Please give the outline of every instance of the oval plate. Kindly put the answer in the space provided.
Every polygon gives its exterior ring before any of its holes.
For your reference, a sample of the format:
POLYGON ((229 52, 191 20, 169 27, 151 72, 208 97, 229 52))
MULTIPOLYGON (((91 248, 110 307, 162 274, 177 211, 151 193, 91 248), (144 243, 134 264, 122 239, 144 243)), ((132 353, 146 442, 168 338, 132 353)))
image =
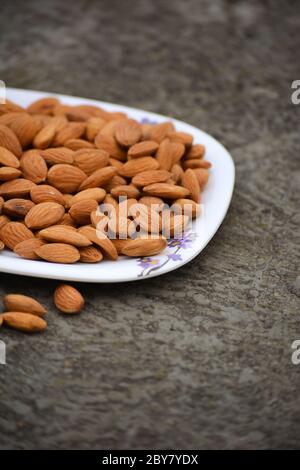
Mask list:
MULTIPOLYGON (((0 272, 29 276, 83 282, 96 282, 100 283, 134 281, 157 276, 179 268, 193 259, 202 251, 217 231, 225 216, 231 200, 234 184, 235 172, 233 160, 228 152, 221 144, 208 134, 190 125, 175 119, 171 119, 177 130, 187 132, 193 135, 195 143, 203 143, 206 148, 206 159, 212 163, 209 180, 202 197, 202 214, 197 220, 193 222, 184 236, 176 240, 170 240, 166 249, 159 255, 146 258, 121 258, 117 261, 103 261, 98 264, 90 264, 78 263, 74 265, 55 264, 39 261, 24 260, 6 250, 0 253, 0 272)), ((170 119, 169 117, 129 107, 88 99, 44 92, 7 88, 7 98, 23 106, 27 106, 33 101, 46 96, 53 96, 57 97, 67 104, 73 105, 88 103, 100 106, 109 111, 123 111, 133 118, 141 122, 158 123, 170 119)))

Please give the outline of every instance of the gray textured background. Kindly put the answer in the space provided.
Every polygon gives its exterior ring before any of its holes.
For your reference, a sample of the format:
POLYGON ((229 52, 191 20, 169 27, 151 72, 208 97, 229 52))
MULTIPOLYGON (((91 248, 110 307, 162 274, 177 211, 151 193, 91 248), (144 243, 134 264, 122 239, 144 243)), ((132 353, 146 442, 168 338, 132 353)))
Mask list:
POLYGON ((291 104, 291 81, 300 78, 299 56, 300 3, 295 1, 259 1, 191 0, 154 1, 86 0, 69 2, 36 0, 1 2, 0 27, 0 77, 9 86, 66 93, 120 103, 172 115, 204 129, 222 141, 232 153, 236 164, 237 181, 231 208, 221 228, 204 252, 195 260, 181 269, 156 279, 120 285, 80 285, 88 305, 80 317, 70 318, 61 317, 52 307, 52 294, 56 282, 0 274, 0 294, 16 291, 36 296, 49 306, 49 329, 44 335, 28 336, 2 329, 0 336, 7 344, 7 366, 0 366, 0 448, 40 448, 62 449, 131 448, 299 448, 300 420, 300 368, 291 364, 291 342, 300 337, 299 306, 300 282, 296 237, 300 222, 298 189, 299 181, 300 108, 291 104))

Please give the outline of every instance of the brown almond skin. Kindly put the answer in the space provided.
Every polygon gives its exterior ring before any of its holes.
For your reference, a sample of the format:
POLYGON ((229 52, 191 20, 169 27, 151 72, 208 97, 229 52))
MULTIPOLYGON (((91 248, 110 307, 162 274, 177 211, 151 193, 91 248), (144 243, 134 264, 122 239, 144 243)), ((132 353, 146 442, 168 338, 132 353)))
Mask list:
POLYGON ((70 207, 74 204, 80 201, 93 199, 99 203, 103 201, 106 195, 106 191, 104 189, 100 188, 88 188, 90 189, 83 190, 79 192, 75 195, 73 196, 71 201, 70 202, 70 207))
POLYGON ((1 167, 0 170, 0 181, 9 181, 14 180, 20 176, 21 175, 21 171, 18 169, 10 167, 1 167))
POLYGON ((17 294, 9 294, 3 297, 3 302, 4 306, 7 311, 13 311, 17 312, 19 311, 39 316, 43 316, 47 313, 47 309, 36 300, 33 298, 25 295, 17 294))
POLYGON ((142 172, 151 170, 155 170, 159 168, 159 163, 155 158, 145 156, 147 157, 143 157, 135 159, 130 160, 125 163, 122 168, 119 172, 120 175, 124 177, 133 177, 142 172))
POLYGON ((5 148, 11 152, 17 157, 21 157, 22 152, 22 148, 20 142, 17 137, 15 133, 8 127, 3 125, 0 125, 0 146, 5 148))
POLYGON ((3 147, 0 147, 0 165, 6 166, 18 169, 20 165, 20 163, 17 157, 11 152, 7 149, 3 147))
POLYGON ((13 250, 17 244, 23 241, 34 237, 33 233, 21 222, 8 222, 1 228, 0 233, 0 239, 4 242, 5 246, 13 250))
POLYGON ((0 242, 0 251, 2 251, 5 247, 4 243, 1 241, 0 242))
POLYGON ((170 184, 166 183, 154 183, 143 188, 144 193, 148 195, 164 198, 171 199, 185 198, 185 197, 189 196, 189 190, 180 186, 170 184))
POLYGON ((83 308, 85 303, 83 297, 79 291, 70 285, 62 284, 55 289, 54 296, 54 303, 57 309, 61 312, 69 314, 76 314, 80 312, 83 308))
POLYGON ((10 220, 7 216, 3 215, 0 215, 0 229, 1 231, 2 227, 5 227, 3 226, 10 222, 10 220))
POLYGON ((132 157, 133 158, 137 158, 149 155, 153 155, 157 150, 159 146, 158 142, 152 141, 144 141, 136 144, 130 147, 128 151, 128 156, 132 157))
POLYGON ((18 243, 14 248, 14 253, 15 253, 22 258, 32 260, 39 260, 40 258, 36 255, 35 250, 41 246, 45 244, 45 243, 42 239, 38 238, 31 238, 18 243))
POLYGON ((84 235, 91 241, 95 244, 100 247, 101 250, 106 257, 111 260, 117 260, 118 256, 118 255, 117 251, 112 242, 112 241, 103 234, 101 235, 103 236, 98 236, 98 231, 93 227, 86 226, 79 229, 79 233, 81 233, 84 235))
POLYGON ((27 227, 36 230, 42 229, 50 226, 59 223, 65 214, 65 210, 63 206, 54 202, 46 202, 35 205, 28 213, 25 218, 25 223, 27 227))
POLYGON ((190 199, 180 198, 182 199, 179 199, 175 200, 171 208, 172 211, 180 213, 186 213, 187 215, 191 214, 191 217, 194 218, 198 217, 200 214, 200 207, 197 203, 190 199), (185 206, 186 207, 186 211, 184 211, 185 206))
POLYGON ((212 166, 211 163, 203 159, 190 159, 192 160, 187 160, 183 162, 183 168, 185 169, 189 168, 194 169, 208 169, 212 166))
POLYGON ((129 240, 123 247, 121 251, 123 254, 131 257, 150 256, 158 254, 166 248, 167 244, 167 240, 162 237, 157 238, 138 238, 134 240, 129 240))
POLYGON ((14 312, 4 312, 2 317, 4 324, 14 329, 29 333, 40 332, 46 330, 47 324, 44 319, 30 313, 18 312, 14 312))
POLYGON ((82 149, 75 152, 74 157, 74 165, 81 169, 86 175, 90 175, 98 169, 103 168, 107 166, 109 162, 109 155, 106 151, 99 149, 82 149))
POLYGON ((38 185, 31 189, 30 194, 31 199, 35 204, 39 204, 45 202, 55 202, 63 206, 65 205, 65 201, 64 197, 61 192, 52 186, 48 185, 44 184, 46 185, 38 185))
POLYGON ((197 144, 192 146, 185 156, 185 160, 196 159, 201 159, 204 157, 205 153, 206 150, 204 145, 200 144, 197 144))
POLYGON ((92 199, 88 199, 80 201, 79 201, 72 205, 69 211, 69 213, 75 222, 79 225, 85 225, 91 223, 91 221, 90 216, 92 212, 97 210, 98 206, 98 202, 92 199))
POLYGON ((7 201, 3 204, 2 213, 12 217, 20 218, 24 218, 30 210, 35 205, 32 201, 25 199, 18 198, 14 198, 7 201))
POLYGON ((117 172, 115 168, 113 167, 106 167, 95 171, 87 178, 82 182, 79 188, 79 192, 80 191, 90 188, 101 187, 103 186, 110 181, 117 172))
POLYGON ((137 186, 146 186, 150 184, 156 183, 163 182, 167 181, 171 176, 171 172, 164 170, 151 170, 149 171, 142 172, 132 178, 132 183, 137 186))
POLYGON ((71 264, 77 262, 80 258, 80 254, 77 248, 71 245, 60 243, 53 243, 49 244, 46 244, 40 247, 35 251, 38 257, 50 262, 66 264, 71 264))
POLYGON ((203 190, 207 183, 209 178, 209 173, 207 169, 197 168, 199 169, 196 169, 192 170, 196 176, 198 180, 201 190, 203 190))
POLYGON ((168 139, 162 141, 156 154, 156 158, 159 163, 161 169, 166 169, 164 170, 170 171, 173 165, 179 161, 183 155, 185 151, 185 147, 181 144, 172 142, 168 139))
POLYGON ((74 160, 74 151, 64 147, 59 147, 55 148, 49 148, 40 152, 40 154, 45 160, 48 165, 64 164, 68 164, 72 165, 74 160))
POLYGON ((149 131, 149 136, 148 138, 157 142, 160 143, 172 133, 173 133, 175 129, 173 123, 169 121, 157 124, 151 127, 149 131))
POLYGON ((59 164, 52 166, 48 172, 47 179, 48 183, 63 193, 73 194, 78 190, 80 186, 86 179, 86 174, 80 169, 78 167, 66 164, 59 164))
POLYGON ((48 169, 45 161, 40 155, 38 151, 34 150, 29 150, 23 154, 21 158, 20 163, 21 168, 23 177, 37 184, 38 184, 46 180, 48 169))
POLYGON ((102 135, 100 131, 96 137, 95 139, 95 143, 96 147, 105 151, 112 157, 116 159, 121 161, 125 161, 126 159, 126 153, 117 143, 114 138, 110 137, 111 136, 102 135))
POLYGON ((134 186, 135 185, 119 185, 111 189, 111 195, 117 199, 121 196, 125 196, 124 197, 137 199, 139 197, 140 193, 139 189, 134 186))
POLYGON ((59 225, 45 228, 39 232, 39 237, 49 242, 62 243, 66 243, 78 247, 86 247, 92 244, 90 240, 83 235, 79 233, 74 229, 73 231, 71 227, 57 226, 59 225))
POLYGON ((89 246, 87 247, 80 248, 80 261, 86 263, 97 263, 103 260, 103 256, 100 250, 94 246, 89 246))
POLYGON ((31 181, 21 178, 12 181, 8 181, 0 185, 0 196, 2 196, 5 198, 21 198, 27 195, 34 186, 35 188, 35 184, 31 181))
POLYGON ((115 137, 117 141, 120 145, 124 147, 128 147, 132 146, 138 142, 142 137, 142 130, 140 124, 136 121, 132 119, 124 119, 119 121, 118 121, 115 127, 115 137))
POLYGON ((192 169, 187 169, 182 176, 182 186, 189 190, 191 199, 195 201, 197 204, 200 200, 200 186, 196 175, 192 169))

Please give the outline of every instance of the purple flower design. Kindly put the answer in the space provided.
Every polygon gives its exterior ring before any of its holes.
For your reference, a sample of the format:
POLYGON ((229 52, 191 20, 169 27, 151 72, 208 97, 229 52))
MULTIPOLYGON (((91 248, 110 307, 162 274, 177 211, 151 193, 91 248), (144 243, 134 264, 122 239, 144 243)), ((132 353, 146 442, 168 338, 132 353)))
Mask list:
POLYGON ((157 123, 157 121, 152 120, 146 117, 145 117, 141 119, 140 123, 143 124, 153 124, 153 125, 157 123))
POLYGON ((178 248, 189 248, 190 245, 193 241, 193 237, 190 235, 192 234, 184 234, 183 236, 177 239, 173 239, 169 241, 168 246, 173 248, 177 247, 178 248))
POLYGON ((138 260, 138 265, 144 269, 150 267, 155 266, 159 264, 159 261, 160 260, 149 257, 143 257, 138 260))
POLYGON ((175 253, 171 253, 167 255, 168 259, 175 261, 181 261, 182 259, 181 255, 175 253))

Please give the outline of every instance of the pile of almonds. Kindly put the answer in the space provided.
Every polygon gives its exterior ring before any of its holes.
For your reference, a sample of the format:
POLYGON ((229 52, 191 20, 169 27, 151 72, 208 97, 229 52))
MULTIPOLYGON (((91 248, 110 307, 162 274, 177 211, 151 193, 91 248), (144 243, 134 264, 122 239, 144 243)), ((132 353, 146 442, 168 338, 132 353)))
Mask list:
MULTIPOLYGON (((0 326, 5 325, 11 328, 21 331, 31 333, 43 331, 47 328, 47 324, 45 318, 47 310, 42 304, 32 297, 20 294, 9 294, 3 297, 3 301, 5 312, 0 313, 0 326)), ((62 284, 55 289, 54 296, 54 304, 60 312, 67 314, 77 314, 83 309, 85 301, 79 291, 70 285, 62 284)))
POLYGON ((32 260, 43 260, 59 263, 74 263, 78 261, 89 263, 99 262, 104 258, 116 260, 118 255, 135 256, 146 256, 158 254, 166 247, 165 228, 172 238, 178 226, 184 230, 190 219, 198 216, 201 193, 208 180, 210 163, 204 159, 205 147, 200 144, 193 144, 193 137, 186 133, 177 131, 171 121, 157 124, 141 124, 122 113, 106 111, 93 105, 68 106, 51 96, 34 102, 25 109, 9 101, 0 106, 0 250, 6 247, 21 257, 32 260), (118 222, 110 227, 111 219, 105 214, 99 212, 99 204, 111 205, 120 216, 118 222), (129 235, 137 225, 133 208, 138 204, 139 210, 138 226, 142 229, 141 236, 134 238, 129 235), (187 204, 191 208, 190 216, 183 214, 182 210, 187 204), (145 236, 151 229, 151 233, 156 232, 156 238, 145 236), (99 222, 103 228, 103 235, 99 237, 99 222), (119 197, 126 197, 126 205, 120 201, 119 197), (104 231, 110 228, 110 236, 104 231))

